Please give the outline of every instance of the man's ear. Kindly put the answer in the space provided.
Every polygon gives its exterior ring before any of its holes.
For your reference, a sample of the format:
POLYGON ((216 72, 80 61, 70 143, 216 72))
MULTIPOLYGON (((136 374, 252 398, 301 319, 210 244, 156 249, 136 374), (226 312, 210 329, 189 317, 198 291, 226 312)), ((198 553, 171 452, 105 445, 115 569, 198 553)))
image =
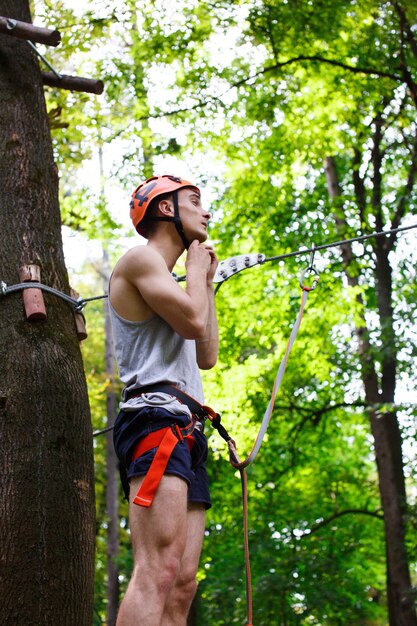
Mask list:
POLYGON ((169 199, 162 199, 158 204, 158 209, 160 213, 164 216, 171 217, 174 215, 174 209, 172 201, 169 199))

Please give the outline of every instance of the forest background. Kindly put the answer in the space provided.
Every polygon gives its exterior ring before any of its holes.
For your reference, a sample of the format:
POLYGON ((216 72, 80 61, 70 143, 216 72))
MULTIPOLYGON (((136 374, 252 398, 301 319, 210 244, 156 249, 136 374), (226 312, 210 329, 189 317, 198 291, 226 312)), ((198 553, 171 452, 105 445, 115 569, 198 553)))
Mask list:
MULTIPOLYGON (((67 257, 72 286, 84 297, 105 294, 110 268, 124 249, 140 241, 129 236, 128 197, 139 180, 155 172, 181 175, 202 185, 213 216, 210 232, 220 259, 253 251, 274 255, 416 222, 417 7, 411 2, 284 0, 223 1, 99 0, 49 2, 37 0, 32 4, 33 23, 59 29, 64 39, 60 48, 39 48, 62 73, 100 77, 106 85, 101 97, 46 88, 48 113, 59 172, 62 220, 68 236, 67 257), (83 258, 93 241, 94 255, 83 258)), ((322 279, 311 296, 262 451, 249 472, 250 536, 256 625, 415 625, 414 590, 417 581, 416 434, 415 380, 416 236, 413 230, 396 237, 378 238, 317 254, 315 260, 322 279)), ((218 366, 203 376, 207 402, 219 409, 242 454, 248 452, 267 404, 274 377, 300 301, 299 274, 308 266, 309 255, 248 269, 224 284, 217 296, 221 340, 218 366)), ((206 538, 199 574, 199 590, 189 624, 217 626, 244 622, 245 606, 240 485, 217 433, 209 433, 213 508, 208 512, 206 538)), ((108 436, 94 438, 97 525, 94 624, 111 624, 131 568, 126 503, 115 493, 116 469, 108 436)), ((99 299, 85 308, 89 336, 82 346, 94 430, 102 430, 111 422, 120 389, 106 338, 105 304, 99 299)))

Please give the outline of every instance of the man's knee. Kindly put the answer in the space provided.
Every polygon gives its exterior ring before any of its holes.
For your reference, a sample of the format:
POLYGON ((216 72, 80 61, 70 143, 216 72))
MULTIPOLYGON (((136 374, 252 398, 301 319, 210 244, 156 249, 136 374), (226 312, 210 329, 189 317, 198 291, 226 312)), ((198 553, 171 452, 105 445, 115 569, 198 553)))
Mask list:
POLYGON ((190 605, 197 591, 197 582, 194 569, 187 571, 181 571, 177 578, 173 589, 171 595, 173 602, 180 605, 190 605))
POLYGON ((195 596, 197 591, 197 586, 198 586, 196 578, 194 577, 193 579, 183 583, 182 588, 182 593, 185 601, 189 601, 190 605, 195 596))
POLYGON ((173 554, 169 555, 165 554, 162 560, 156 558, 147 563, 139 562, 135 567, 133 572, 132 581, 135 586, 142 591, 148 590, 150 593, 154 592, 161 596, 167 596, 173 588, 179 576, 181 564, 180 559, 177 555, 173 554))

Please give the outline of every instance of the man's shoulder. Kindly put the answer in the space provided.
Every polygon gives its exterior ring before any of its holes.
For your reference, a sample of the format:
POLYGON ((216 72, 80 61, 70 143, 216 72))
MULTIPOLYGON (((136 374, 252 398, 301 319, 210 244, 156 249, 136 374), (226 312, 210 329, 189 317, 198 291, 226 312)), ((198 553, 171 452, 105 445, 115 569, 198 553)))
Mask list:
POLYGON ((151 247, 146 245, 139 245, 130 249, 124 253, 117 263, 114 270, 115 273, 125 273, 126 271, 130 273, 133 270, 140 271, 144 271, 148 270, 156 265, 162 265, 164 262, 163 258, 158 251, 151 247))
POLYGON ((154 248, 150 246, 145 244, 146 245, 138 245, 133 247, 126 251, 120 259, 120 262, 124 260, 128 262, 134 260, 138 258, 142 259, 153 258, 157 257, 162 258, 158 251, 154 249, 154 248))

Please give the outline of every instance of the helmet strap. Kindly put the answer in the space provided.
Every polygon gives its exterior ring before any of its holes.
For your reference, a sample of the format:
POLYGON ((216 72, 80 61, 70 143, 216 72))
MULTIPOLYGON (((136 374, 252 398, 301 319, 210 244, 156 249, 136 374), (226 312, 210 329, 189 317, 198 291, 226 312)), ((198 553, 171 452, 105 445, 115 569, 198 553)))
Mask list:
POLYGON ((172 194, 173 198, 174 210, 174 217, 162 216, 147 218, 151 221, 162 221, 173 222, 178 233, 186 250, 188 250, 190 243, 187 239, 184 230, 179 213, 178 196, 178 191, 173 191, 172 194))
POLYGON ((178 198, 178 191, 173 192, 174 213, 174 217, 173 219, 175 227, 179 235, 186 250, 188 250, 190 244, 187 239, 185 235, 184 229, 182 223, 179 213, 178 198))

